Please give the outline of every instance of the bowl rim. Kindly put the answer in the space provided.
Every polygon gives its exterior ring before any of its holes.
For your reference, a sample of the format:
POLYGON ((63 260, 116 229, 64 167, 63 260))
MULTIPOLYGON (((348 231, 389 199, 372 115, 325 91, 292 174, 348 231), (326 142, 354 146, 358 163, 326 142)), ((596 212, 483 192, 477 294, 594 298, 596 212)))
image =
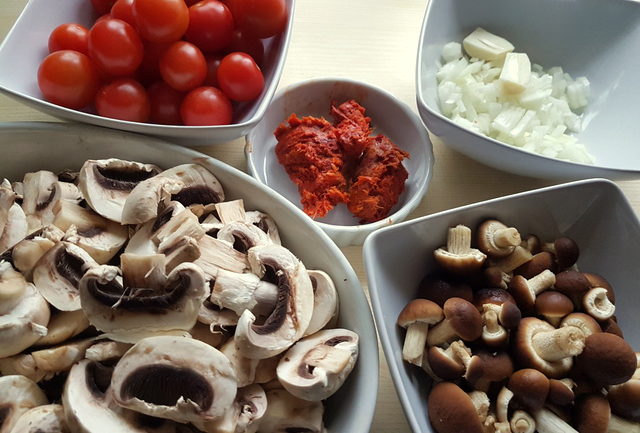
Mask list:
MULTIPOLYGON (((414 412, 410 404, 406 390, 401 381, 403 375, 397 363, 390 361, 396 353, 391 343, 390 335, 385 327, 380 323, 384 318, 381 299, 383 288, 379 287, 373 271, 374 261, 374 249, 378 237, 390 231, 403 230, 409 226, 422 224, 432 219, 459 213, 463 213, 474 208, 512 200, 518 198, 533 195, 540 195, 550 191, 569 189, 584 185, 599 185, 603 187, 612 188, 625 203, 628 208, 632 209, 626 197, 618 185, 609 179, 601 178, 589 178, 530 190, 468 204, 421 217, 378 230, 366 239, 363 246, 363 261, 368 284, 369 295, 376 325, 384 354, 394 386, 404 412, 413 432, 419 433, 420 429, 414 412)), ((640 225, 640 218, 631 210, 638 225, 640 225)))
MULTIPOLYGON (((411 122, 425 142, 425 154, 427 161, 427 175, 420 180, 416 193, 402 206, 395 212, 380 220, 372 223, 353 225, 354 226, 337 225, 313 220, 313 222, 328 232, 336 235, 363 232, 371 232, 383 227, 397 224, 405 219, 420 203, 427 192, 433 173, 435 159, 433 151, 433 146, 428 132, 419 116, 410 109, 408 105, 383 88, 363 81, 344 77, 326 76, 305 79, 291 84, 278 90, 271 103, 282 98, 288 93, 299 90, 308 86, 341 82, 361 87, 381 95, 398 107, 401 111, 411 122)), ((255 144, 250 142, 251 131, 245 138, 245 153, 249 173, 264 185, 270 188, 264 181, 256 167, 252 149, 255 144)), ((299 209, 297 205, 284 198, 290 203, 299 209)))
MULTIPOLYGON (((427 25, 430 20, 432 12, 432 7, 437 3, 448 3, 448 0, 430 0, 425 11, 420 33, 417 54, 415 77, 416 97, 416 102, 419 110, 420 116, 425 124, 429 128, 433 120, 423 114, 421 110, 425 110, 430 115, 458 131, 466 134, 476 139, 485 140, 494 147, 498 147, 497 151, 502 151, 507 150, 515 152, 516 157, 523 155, 531 156, 538 160, 543 162, 561 164, 565 163, 584 170, 599 170, 608 171, 619 175, 638 176, 640 173, 640 168, 636 169, 626 169, 595 164, 588 164, 575 162, 547 156, 504 143, 491 137, 463 127, 457 124, 441 113, 439 107, 434 108, 426 102, 421 83, 427 78, 423 78, 421 72, 423 61, 423 49, 426 41, 427 29, 427 25)), ((633 0, 609 0, 621 3, 632 3, 640 8, 640 3, 633 0)), ((581 133, 577 133, 572 136, 579 137, 581 133)), ((511 2, 505 1, 505 5, 511 2)), ((429 78, 435 80, 435 76, 429 78)))
MULTIPOLYGON (((217 131, 226 131, 251 127, 258 123, 263 116, 269 106, 278 86, 286 60, 290 43, 295 12, 296 0, 285 0, 290 2, 289 14, 287 20, 287 25, 284 32, 276 36, 284 38, 282 48, 282 55, 276 64, 273 71, 273 81, 262 96, 253 115, 245 121, 226 125, 193 126, 181 125, 170 125, 129 121, 105 117, 97 114, 68 108, 47 101, 43 98, 38 98, 5 86, 0 81, 0 91, 19 100, 24 99, 35 105, 41 105, 53 111, 59 111, 66 116, 75 116, 86 119, 85 121, 92 125, 116 129, 128 128, 141 128, 145 129, 144 133, 160 135, 178 131, 208 132, 217 131), (94 123, 99 121, 101 125, 94 123)), ((27 10, 32 7, 35 3, 28 1, 21 12, 0 44, 0 53, 13 37, 19 24, 24 18, 27 10)), ((136 133, 138 132, 127 129, 128 132, 136 133)))

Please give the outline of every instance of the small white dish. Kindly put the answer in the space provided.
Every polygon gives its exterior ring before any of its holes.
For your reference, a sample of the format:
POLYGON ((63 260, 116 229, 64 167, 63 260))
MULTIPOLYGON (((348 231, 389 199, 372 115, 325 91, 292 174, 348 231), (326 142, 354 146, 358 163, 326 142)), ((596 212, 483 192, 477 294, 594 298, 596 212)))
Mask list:
POLYGON ((371 232, 379 228, 402 221, 417 207, 426 191, 431 177, 434 160, 431 142, 427 132, 419 118, 410 108, 386 91, 362 82, 340 78, 318 78, 299 82, 279 91, 259 124, 247 135, 245 151, 247 158, 249 172, 261 182, 278 192, 296 206, 302 210, 298 190, 278 161, 274 151, 277 141, 273 133, 280 123, 285 123, 290 115, 323 117, 330 121, 329 109, 332 101, 340 103, 353 98, 366 109, 366 115, 372 118, 373 134, 385 134, 411 157, 402 161, 409 174, 404 190, 389 216, 377 222, 361 225, 342 203, 325 217, 314 220, 339 246, 360 245, 371 232))
POLYGON ((359 358, 353 371, 341 389, 326 401, 325 425, 329 433, 368 433, 373 419, 378 387, 378 350, 375 329, 369 306, 355 272, 343 254, 329 238, 299 210, 277 194, 246 174, 199 152, 170 144, 154 138, 84 125, 36 122, 0 124, 0 145, 6 153, 0 161, 0 180, 5 177, 13 181, 21 179, 28 172, 46 169, 56 172, 65 169, 78 169, 86 159, 119 158, 151 163, 163 168, 189 163, 198 163, 213 173, 221 183, 229 200, 242 198, 247 209, 259 209, 271 215, 278 225, 282 241, 309 269, 322 269, 330 275, 335 283, 341 305, 338 325, 360 334, 359 358))
POLYGON ((571 179, 593 177, 624 179, 640 177, 640 148, 637 144, 637 138, 640 134, 640 105, 637 100, 640 89, 637 78, 640 74, 640 61, 637 56, 637 48, 640 44, 640 3, 628 0, 592 0, 570 1, 544 0, 488 0, 484 1, 464 0, 431 0, 427 8, 418 47, 416 84, 418 110, 429 130, 454 149, 489 166, 520 175, 556 179, 571 179), (591 83, 591 94, 583 121, 584 129, 577 137, 597 159, 594 165, 579 164, 547 157, 525 151, 460 127, 441 114, 438 104, 436 75, 443 45, 451 41, 459 42, 478 26, 512 41, 518 52, 526 52, 532 61, 545 67, 560 66, 574 77, 586 76, 591 83))
POLYGON ((209 126, 182 126, 153 124, 124 121, 102 117, 92 113, 70 109, 53 104, 44 100, 37 84, 37 72, 40 64, 48 53, 47 45, 50 32, 59 25, 65 23, 78 23, 90 28, 96 18, 90 1, 84 0, 56 0, 54 8, 49 0, 30 0, 20 16, 0 46, 0 91, 34 108, 61 119, 69 120, 165 138, 179 144, 195 146, 226 142, 244 136, 259 122, 274 94, 280 78, 285 61, 291 33, 295 6, 295 0, 286 0, 289 13, 289 18, 284 32, 280 35, 264 40, 265 52, 264 62, 261 68, 265 78, 265 87, 259 99, 238 106, 234 114, 234 123, 229 125, 209 126))
POLYGON ((640 249, 640 222, 620 189, 612 182, 602 179, 589 179, 511 195, 465 206, 416 219, 377 231, 364 243, 364 260, 373 310, 380 338, 395 387, 412 430, 416 433, 433 433, 427 414, 427 401, 432 379, 423 371, 402 361, 402 346, 405 332, 396 325, 398 315, 409 301, 417 297, 418 284, 426 274, 435 270, 433 251, 446 243, 447 228, 459 224, 475 227, 483 220, 489 217, 496 218, 526 234, 531 233, 538 235, 541 240, 551 240, 561 235, 569 236, 578 243, 580 250, 578 265, 583 271, 599 273, 611 283, 616 295, 616 314, 626 339, 637 351, 640 347, 640 317, 638 313, 636 288, 640 275, 636 254, 621 253, 640 249))

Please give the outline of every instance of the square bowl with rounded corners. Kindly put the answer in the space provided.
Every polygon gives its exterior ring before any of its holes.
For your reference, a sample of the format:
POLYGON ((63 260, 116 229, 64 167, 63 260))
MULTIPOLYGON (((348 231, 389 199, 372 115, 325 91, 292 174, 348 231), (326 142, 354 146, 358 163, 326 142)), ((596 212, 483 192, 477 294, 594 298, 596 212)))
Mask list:
POLYGON ((427 402, 431 380, 423 370, 402 361, 402 346, 405 332, 396 325, 397 316, 407 303, 416 297, 419 283, 424 276, 435 269, 433 251, 446 243, 447 228, 464 223, 473 229, 486 218, 496 218, 526 234, 537 234, 541 241, 554 239, 562 234, 574 238, 580 247, 579 269, 600 274, 610 282, 616 291, 616 315, 627 340, 635 350, 640 350, 640 316, 638 312, 636 288, 640 279, 640 269, 637 265, 640 246, 640 222, 620 189, 612 182, 602 179, 590 179, 563 184, 480 202, 416 219, 380 230, 367 239, 364 246, 364 260, 374 314, 381 341, 395 387, 412 430, 417 433, 433 433, 427 414, 427 402))
POLYGON ((532 1, 528 0, 431 0, 425 14, 418 48, 416 77, 417 103, 420 115, 431 132, 452 148, 491 167, 516 174, 541 178, 570 179, 593 177, 624 179, 640 177, 640 148, 637 144, 637 138, 640 134, 640 107, 637 96, 640 90, 637 78, 640 74, 640 61, 636 53, 640 42, 640 3, 630 0, 591 0, 569 1, 547 0, 532 1), (461 127, 440 113, 438 100, 436 73, 439 67, 442 47, 449 41, 460 42, 477 27, 482 27, 509 40, 515 47, 515 51, 528 53, 532 63, 537 63, 547 69, 553 66, 560 66, 573 77, 586 76, 591 84, 591 95, 583 119, 583 131, 576 136, 596 158, 595 165, 580 164, 543 156, 514 147, 461 127))
POLYGON ((278 225, 283 244, 302 260, 308 269, 322 269, 330 275, 335 283, 341 305, 338 325, 358 333, 360 337, 359 358, 354 369, 342 388, 326 401, 325 424, 329 432, 347 432, 368 433, 374 414, 378 383, 378 347, 373 319, 362 288, 353 269, 343 254, 329 238, 299 210, 277 194, 246 174, 206 155, 150 137, 90 126, 40 122, 0 124, 0 144, 7 154, 0 161, 0 179, 20 180, 26 172, 46 169, 57 172, 66 168, 79 168, 86 159, 119 158, 157 164, 161 169, 187 163, 197 163, 211 171, 222 184, 228 199, 242 198, 247 209, 259 209, 271 215, 278 225))
POLYGON ((291 33, 295 6, 295 0, 285 0, 289 14, 287 24, 283 34, 263 40, 265 59, 261 67, 265 81, 265 86, 261 95, 254 101, 242 103, 234 103, 234 123, 229 125, 201 126, 187 126, 165 125, 125 121, 98 116, 93 110, 82 111, 70 109, 56 105, 44 100, 37 83, 37 71, 42 60, 49 54, 47 46, 49 35, 54 28, 63 23, 78 23, 90 28, 96 17, 90 2, 85 0, 55 0, 55 7, 50 0, 30 0, 12 28, 0 46, 0 87, 0 91, 42 112, 63 119, 160 137, 182 145, 205 145, 229 141, 245 135, 260 121, 274 94, 280 78, 285 61, 291 33))
POLYGON ((431 142, 427 132, 419 118, 410 108, 386 91, 363 82, 341 78, 315 78, 294 84, 278 91, 261 122, 245 137, 246 143, 245 151, 247 158, 249 172, 260 181, 281 194, 298 208, 302 209, 297 187, 290 179, 275 155, 276 140, 274 132, 278 125, 285 123, 290 115, 324 117, 331 122, 330 107, 332 102, 340 103, 353 98, 366 109, 365 114, 370 117, 374 135, 383 134, 387 136, 403 150, 407 151, 411 156, 402 162, 408 173, 405 188, 388 217, 372 223, 362 224, 350 213, 345 204, 340 204, 324 217, 314 220, 339 246, 360 245, 369 233, 379 228, 404 220, 419 204, 427 189, 432 174, 434 160, 431 142))

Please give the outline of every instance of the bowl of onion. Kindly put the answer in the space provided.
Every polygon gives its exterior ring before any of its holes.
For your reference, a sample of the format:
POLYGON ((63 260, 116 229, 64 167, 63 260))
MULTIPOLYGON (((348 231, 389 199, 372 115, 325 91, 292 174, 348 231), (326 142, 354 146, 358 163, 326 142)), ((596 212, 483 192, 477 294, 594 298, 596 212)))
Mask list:
POLYGON ((0 63, 11 66, 0 70, 0 91, 41 111, 59 118, 161 137, 186 145, 202 145, 225 142, 245 135, 262 117, 276 89, 283 67, 289 42, 294 11, 294 0, 272 0, 256 13, 248 0, 224 3, 217 0, 189 1, 167 0, 157 4, 148 0, 62 0, 53 9, 46 0, 29 2, 0 47, 0 63))
POLYGON ((447 145, 486 165, 519 175, 555 179, 573 179, 591 177, 624 179, 640 177, 640 149, 634 144, 640 129, 640 109, 634 97, 640 65, 635 59, 634 50, 640 40, 640 4, 623 0, 567 2, 544 0, 540 2, 492 0, 488 2, 434 0, 429 4, 423 22, 417 58, 416 93, 419 112, 428 129, 447 145))

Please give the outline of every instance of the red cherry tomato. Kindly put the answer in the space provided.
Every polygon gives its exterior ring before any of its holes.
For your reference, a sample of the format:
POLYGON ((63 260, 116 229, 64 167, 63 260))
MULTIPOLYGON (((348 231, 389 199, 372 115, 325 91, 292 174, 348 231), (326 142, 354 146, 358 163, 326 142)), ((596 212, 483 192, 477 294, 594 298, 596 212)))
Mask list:
POLYGON ((111 10, 111 14, 113 18, 120 19, 135 27, 136 24, 133 13, 133 0, 117 0, 114 4, 111 10))
POLYGON ((84 54, 88 54, 88 36, 89 30, 85 27, 79 24, 71 23, 67 23, 59 26, 54 29, 49 36, 48 45, 49 52, 52 52, 62 50, 72 50, 80 52, 84 54))
POLYGON ((249 101, 258 97, 264 88, 264 78, 260 69, 252 58, 248 54, 237 52, 229 54, 223 58, 218 68, 217 75, 221 90, 231 99, 237 101, 249 101))
POLYGON ((204 86, 208 86, 219 87, 217 77, 217 71, 221 61, 223 57, 219 56, 206 56, 207 70, 207 74, 205 79, 203 83, 204 86))
POLYGON ((209 52, 214 52, 219 51, 227 47, 231 43, 234 27, 234 22, 232 14, 226 5, 216 0, 204 0, 189 7, 189 26, 185 34, 185 39, 199 47, 202 51, 209 52))
POLYGON ((135 30, 132 26, 121 20, 117 19, 106 19, 94 24, 89 33, 89 54, 92 59, 100 69, 108 74, 116 76, 126 76, 134 73, 142 61, 143 55, 143 46, 135 30))
POLYGON ((93 100, 99 85, 98 73, 88 56, 79 52, 68 50, 61 50, 48 55, 41 64, 38 71, 38 85, 45 99, 55 104, 74 109, 80 109, 90 104, 93 100))
POLYGON ((93 7, 98 14, 102 15, 108 13, 111 9, 116 0, 91 0, 93 7))
POLYGON ((144 39, 154 42, 173 42, 179 40, 184 34, 189 24, 189 11, 187 6, 183 0, 135 0, 133 4, 133 11, 136 23, 136 27, 144 39))
POLYGON ((102 15, 94 22, 94 25, 98 23, 99 22, 109 19, 113 18, 110 12, 106 14, 102 15))
POLYGON ((267 38, 279 34, 285 29, 288 16, 285 0, 231 0, 228 4, 232 12, 238 27, 248 34, 258 38, 267 38))
POLYGON ((222 91, 214 87, 199 87, 187 94, 182 103, 180 111, 182 119, 184 124, 190 126, 223 125, 231 123, 233 112, 232 104, 222 91))
POLYGON ((181 104, 184 97, 184 93, 177 91, 162 81, 159 81, 150 86, 147 91, 149 98, 151 110, 150 118, 152 122, 160 124, 177 125, 182 124, 180 109, 181 104))
POLYGON ((138 122, 145 122, 149 120, 150 109, 149 100, 146 91, 137 81, 127 78, 123 78, 112 82, 99 90, 96 96, 95 102, 97 111, 99 115, 122 120, 138 122))
POLYGON ((175 89, 181 91, 189 91, 201 85, 205 78, 207 73, 207 66, 205 58, 201 51, 195 45, 183 41, 179 41, 172 44, 164 53, 160 61, 159 67, 161 75, 165 82, 175 89))
POLYGON ((240 30, 233 31, 232 41, 228 47, 228 52, 243 52, 249 54, 259 66, 263 64, 264 58, 264 48, 261 40, 257 38, 249 36, 240 30))

